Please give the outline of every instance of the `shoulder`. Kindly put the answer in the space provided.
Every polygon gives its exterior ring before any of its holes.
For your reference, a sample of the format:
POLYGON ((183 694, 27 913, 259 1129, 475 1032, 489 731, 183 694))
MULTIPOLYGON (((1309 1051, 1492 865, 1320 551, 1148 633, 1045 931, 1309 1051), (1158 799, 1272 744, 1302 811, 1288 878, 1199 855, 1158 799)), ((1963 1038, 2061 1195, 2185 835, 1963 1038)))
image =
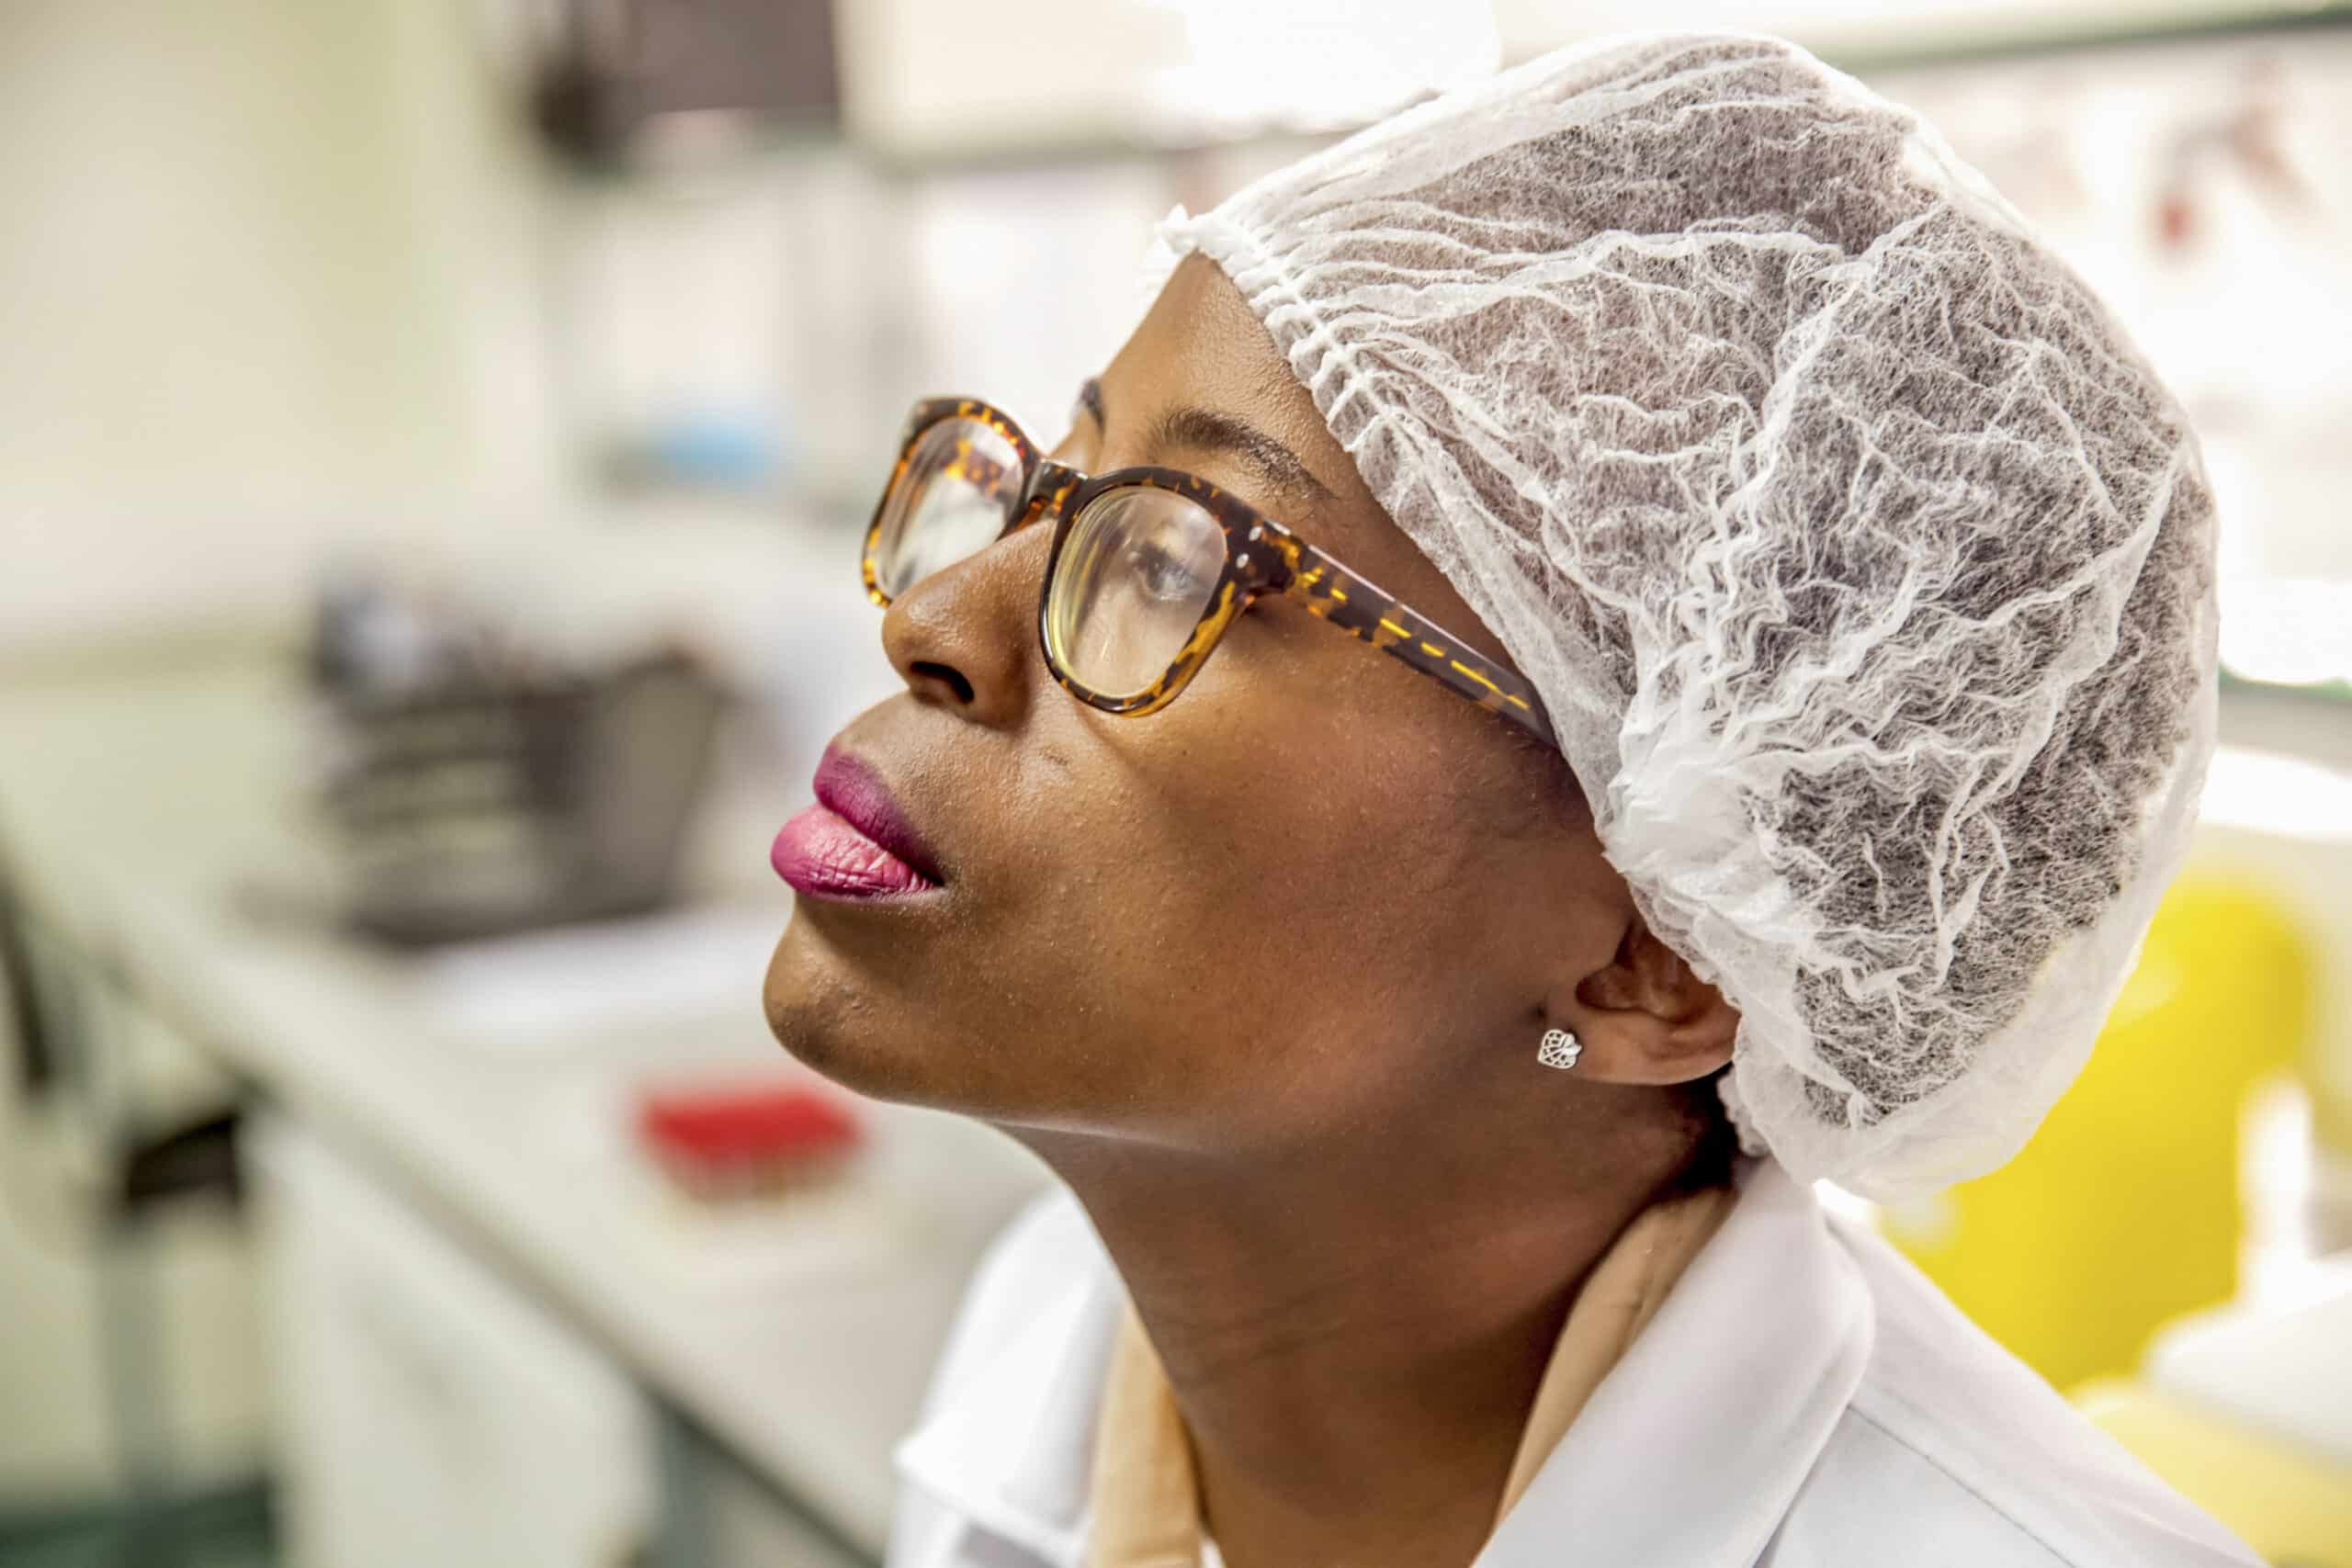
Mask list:
POLYGON ((1781 1568, 1882 1560, 1890 1529, 1908 1542, 1904 1561, 1929 1568, 2014 1564, 2023 1568, 2258 1568, 2259 1558, 2082 1416, 2035 1373, 1979 1330, 1906 1260, 1876 1236, 1835 1222, 1832 1235, 1860 1271, 1874 1304, 1874 1337, 1865 1374, 1764 1562, 1781 1568))

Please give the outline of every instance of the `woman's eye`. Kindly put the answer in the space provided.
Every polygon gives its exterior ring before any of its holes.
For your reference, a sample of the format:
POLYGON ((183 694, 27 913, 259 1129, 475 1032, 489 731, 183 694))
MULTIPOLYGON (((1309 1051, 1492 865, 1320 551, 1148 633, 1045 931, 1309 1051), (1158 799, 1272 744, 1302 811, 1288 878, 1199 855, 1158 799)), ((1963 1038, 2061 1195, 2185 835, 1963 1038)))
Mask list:
POLYGON ((1186 601, 1197 596, 1198 590, 1193 571, 1186 562, 1157 547, 1147 547, 1138 551, 1136 565, 1136 578, 1143 591, 1152 598, 1169 601, 1186 601))

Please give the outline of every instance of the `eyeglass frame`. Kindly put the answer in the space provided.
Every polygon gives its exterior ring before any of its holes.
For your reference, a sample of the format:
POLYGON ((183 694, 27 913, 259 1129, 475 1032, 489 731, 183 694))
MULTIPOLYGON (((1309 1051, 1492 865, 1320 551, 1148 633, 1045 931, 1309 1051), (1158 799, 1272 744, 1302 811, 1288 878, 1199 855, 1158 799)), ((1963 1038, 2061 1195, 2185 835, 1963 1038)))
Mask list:
POLYGON ((1263 596, 1299 600, 1309 614, 1382 650, 1490 712, 1521 726, 1555 749, 1558 739, 1535 692, 1527 682, 1242 499, 1185 470, 1159 466, 1132 466, 1092 476, 1047 457, 1008 414, 980 399, 944 397, 918 400, 904 425, 898 458, 865 536, 860 567, 866 594, 879 607, 892 602, 878 581, 875 553, 891 499, 905 481, 919 444, 935 426, 957 418, 983 425, 1005 441, 1021 461, 1021 488, 993 544, 1050 513, 1056 524, 1039 591, 1037 626, 1042 656, 1057 683, 1083 703, 1114 716, 1141 716, 1166 707, 1191 682, 1234 620, 1263 596), (1091 503, 1114 491, 1135 486, 1169 491, 1199 506, 1225 534, 1226 555, 1219 581, 1190 636, 1162 675, 1130 697, 1096 692, 1070 675, 1055 653, 1047 622, 1055 573, 1076 521, 1091 503))

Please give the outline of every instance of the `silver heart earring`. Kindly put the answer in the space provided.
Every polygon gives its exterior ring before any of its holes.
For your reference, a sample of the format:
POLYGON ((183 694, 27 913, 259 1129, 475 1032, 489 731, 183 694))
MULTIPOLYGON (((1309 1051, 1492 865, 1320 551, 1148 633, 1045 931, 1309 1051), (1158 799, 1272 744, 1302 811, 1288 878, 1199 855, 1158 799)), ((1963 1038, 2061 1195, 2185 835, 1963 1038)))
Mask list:
POLYGON ((1572 1032, 1555 1027, 1547 1030, 1538 1046, 1537 1060, 1544 1066, 1566 1070, 1574 1068, 1584 1047, 1572 1032))

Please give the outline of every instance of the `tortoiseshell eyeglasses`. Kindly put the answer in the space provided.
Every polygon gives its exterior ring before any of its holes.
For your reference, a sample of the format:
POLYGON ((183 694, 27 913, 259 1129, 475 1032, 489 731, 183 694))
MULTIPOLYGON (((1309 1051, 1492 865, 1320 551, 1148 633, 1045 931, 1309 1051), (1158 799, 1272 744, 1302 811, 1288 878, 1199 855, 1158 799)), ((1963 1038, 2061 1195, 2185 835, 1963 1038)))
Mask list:
POLYGON ((1055 521, 1037 616, 1044 656, 1057 682, 1080 700, 1109 714, 1145 715, 1167 705, 1186 687, 1237 616, 1267 593, 1297 599, 1306 610, 1557 745, 1532 686, 1234 495, 1181 469, 1135 466, 1091 477, 1046 457, 1005 413, 978 400, 938 399, 919 402, 907 423, 899 456, 865 537, 861 569, 869 598, 881 606, 927 576, 1047 515, 1055 521))

